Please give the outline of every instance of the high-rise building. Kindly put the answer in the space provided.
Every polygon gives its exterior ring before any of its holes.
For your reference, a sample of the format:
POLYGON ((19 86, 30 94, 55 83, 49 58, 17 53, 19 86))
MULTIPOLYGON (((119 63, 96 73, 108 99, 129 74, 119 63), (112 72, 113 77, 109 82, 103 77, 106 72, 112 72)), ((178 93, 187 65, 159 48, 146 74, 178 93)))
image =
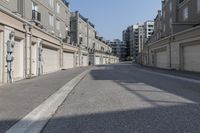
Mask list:
POLYGON ((127 57, 127 47, 125 42, 118 39, 114 39, 113 41, 107 41, 108 45, 112 48, 112 52, 115 56, 120 57, 118 58, 122 61, 125 61, 127 57))

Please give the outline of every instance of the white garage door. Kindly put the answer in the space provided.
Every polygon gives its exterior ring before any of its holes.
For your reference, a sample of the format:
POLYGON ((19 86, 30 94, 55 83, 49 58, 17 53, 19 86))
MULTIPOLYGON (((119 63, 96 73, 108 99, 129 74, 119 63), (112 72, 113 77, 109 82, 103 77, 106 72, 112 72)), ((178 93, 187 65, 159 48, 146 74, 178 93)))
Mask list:
POLYGON ((14 80, 18 80, 23 78, 24 72, 23 73, 24 67, 24 47, 23 42, 17 41, 15 41, 14 51, 13 56, 14 54, 13 69, 13 74, 14 80))
POLYGON ((183 53, 184 59, 184 70, 191 71, 193 71, 200 72, 200 45, 190 45, 192 46, 188 46, 184 47, 183 53))
POLYGON ((160 68, 168 68, 169 65, 168 60, 167 51, 161 51, 157 53, 156 56, 156 66, 160 68))
POLYGON ((100 65, 100 57, 95 57, 95 65, 100 65))
POLYGON ((88 66, 88 56, 84 55, 83 56, 83 66, 88 66))
POLYGON ((63 55, 63 61, 64 69, 67 69, 75 67, 74 66, 74 54, 72 53, 64 52, 63 55))
POLYGON ((103 57, 103 64, 106 64, 106 59, 107 58, 103 57))
POLYGON ((43 48, 43 71, 44 73, 48 73, 57 71, 59 67, 58 68, 59 64, 59 54, 58 50, 47 48, 43 48))

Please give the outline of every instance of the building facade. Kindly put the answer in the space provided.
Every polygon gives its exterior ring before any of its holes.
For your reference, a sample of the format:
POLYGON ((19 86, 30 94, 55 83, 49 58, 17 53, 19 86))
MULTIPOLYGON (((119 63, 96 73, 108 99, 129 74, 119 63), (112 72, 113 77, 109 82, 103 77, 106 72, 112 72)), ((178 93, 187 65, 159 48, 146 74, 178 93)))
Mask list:
MULTIPOLYGON (((71 15, 69 9, 69 4, 63 0, 39 0, 1 0, 0 3, 0 65, 0 84, 9 83, 19 80, 33 77, 61 70, 80 66, 84 66, 88 65, 88 60, 82 63, 85 58, 79 55, 88 55, 88 49, 84 49, 84 47, 89 45, 88 41, 82 43, 81 47, 78 46, 79 42, 71 42, 70 35, 71 24, 70 23, 71 15)), ((112 56, 113 62, 117 61, 116 57, 112 56)))
POLYGON ((148 40, 152 35, 154 31, 154 21, 146 21, 144 24, 144 43, 148 41, 148 40))
POLYGON ((118 39, 114 39, 113 41, 108 41, 108 45, 112 48, 112 52, 114 55, 115 56, 119 57, 120 61, 124 61, 127 60, 127 46, 125 42, 118 39))
POLYGON ((148 65, 157 67, 161 68, 181 70, 185 71, 189 71, 200 72, 200 60, 199 62, 200 54, 200 25, 199 27, 200 19, 200 0, 163 0, 162 3, 162 18, 160 12, 155 19, 159 27, 161 24, 161 29, 156 27, 155 33, 154 31, 154 36, 159 36, 155 39, 151 40, 145 48, 145 52, 149 61, 144 61, 148 65))

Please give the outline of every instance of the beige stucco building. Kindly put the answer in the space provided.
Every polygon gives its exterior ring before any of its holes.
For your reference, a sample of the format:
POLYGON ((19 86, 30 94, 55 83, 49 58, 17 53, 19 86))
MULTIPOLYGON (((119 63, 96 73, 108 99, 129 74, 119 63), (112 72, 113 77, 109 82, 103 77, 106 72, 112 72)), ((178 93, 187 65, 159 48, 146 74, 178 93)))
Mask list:
MULTIPOLYGON (((161 68, 173 69, 180 70, 189 71, 200 72, 200 29, 199 23, 200 21, 200 0, 166 0, 162 2, 162 10, 161 27, 156 28, 161 30, 158 35, 156 31, 154 36, 159 36, 155 39, 154 37, 145 47, 144 52, 146 56, 143 61, 144 64, 161 68)), ((156 17, 160 19, 160 14, 156 17)), ((160 22, 158 21, 157 25, 160 22)))
MULTIPOLYGON (((23 79, 41 75, 58 71, 62 69, 66 69, 81 66, 88 66, 88 60, 83 63, 84 57, 79 55, 85 55, 85 61, 88 57, 88 50, 78 46, 79 42, 70 42, 70 19, 69 4, 62 0, 1 0, 0 3, 0 69, 0 84, 11 82, 23 79)), ((88 44, 86 39, 83 46, 87 46, 88 44)))

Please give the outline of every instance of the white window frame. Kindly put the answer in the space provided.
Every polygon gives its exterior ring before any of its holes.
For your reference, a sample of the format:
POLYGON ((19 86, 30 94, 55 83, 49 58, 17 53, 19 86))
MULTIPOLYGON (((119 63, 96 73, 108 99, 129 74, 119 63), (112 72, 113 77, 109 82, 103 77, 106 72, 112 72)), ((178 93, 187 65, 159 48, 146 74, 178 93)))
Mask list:
POLYGON ((170 1, 169 6, 170 13, 172 13, 172 1, 170 1))
POLYGON ((48 0, 50 6, 53 7, 54 5, 54 0, 48 0))
POLYGON ((38 5, 34 2, 32 2, 32 10, 38 11, 38 5))
POLYGON ((56 29, 59 30, 60 30, 60 20, 58 19, 56 19, 56 29))
POLYGON ((200 13, 200 0, 197 0, 197 13, 200 13))
POLYGON ((54 26, 54 18, 53 14, 49 13, 49 25, 54 26))
POLYGON ((183 19, 184 21, 188 20, 189 14, 189 9, 187 5, 185 8, 184 6, 183 13, 183 19))
POLYGON ((56 5, 56 9, 57 13, 60 13, 60 8, 61 6, 59 2, 57 1, 56 5))

